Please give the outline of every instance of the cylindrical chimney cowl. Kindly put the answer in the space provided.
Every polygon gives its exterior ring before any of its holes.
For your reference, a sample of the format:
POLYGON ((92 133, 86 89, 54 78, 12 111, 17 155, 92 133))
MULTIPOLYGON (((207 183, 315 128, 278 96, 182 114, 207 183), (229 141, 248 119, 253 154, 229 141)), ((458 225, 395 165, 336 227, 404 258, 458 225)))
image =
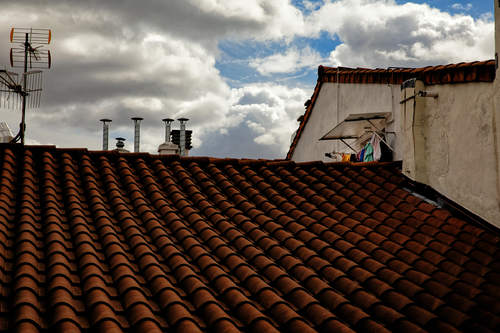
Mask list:
POLYGON ((116 138, 117 142, 116 143, 116 147, 119 149, 124 148, 124 144, 125 138, 120 137, 116 138))
POLYGON ((100 119, 101 122, 103 122, 103 149, 104 151, 108 150, 109 134, 109 123, 113 120, 105 118, 104 119, 100 119))
POLYGON ((125 138, 119 137, 117 137, 116 140, 117 140, 116 145, 116 147, 115 151, 118 151, 120 153, 130 153, 130 151, 129 151, 124 148, 125 146, 125 142, 124 144, 125 138))
POLYGON ((171 142, 171 123, 175 120, 170 118, 169 118, 165 118, 161 120, 165 122, 165 142, 171 142))
POLYGON ((186 124, 189 119, 185 118, 179 118, 178 121, 180 121, 180 155, 181 157, 185 157, 186 155, 186 124))
POLYGON ((140 152, 140 122, 144 119, 140 117, 132 117, 134 118, 130 118, 134 121, 134 152, 136 153, 140 152))

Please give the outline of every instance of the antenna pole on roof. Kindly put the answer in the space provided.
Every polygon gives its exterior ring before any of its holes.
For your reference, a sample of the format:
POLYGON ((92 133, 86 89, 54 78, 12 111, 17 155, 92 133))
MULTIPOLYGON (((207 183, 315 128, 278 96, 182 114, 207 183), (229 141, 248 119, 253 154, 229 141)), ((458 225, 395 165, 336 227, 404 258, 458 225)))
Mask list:
MULTIPOLYGON (((26 81, 28 80, 23 80, 23 91, 25 92, 22 96, 22 119, 20 131, 21 135, 21 144, 24 145, 25 137, 25 133, 26 125, 25 121, 26 105, 26 81)), ((25 42, 24 47, 25 45, 24 62, 24 72, 26 75, 27 71, 28 59, 29 37, 29 33, 25 33, 25 42)))
POLYGON ((16 142, 20 139, 24 146, 26 123, 26 108, 39 107, 41 92, 41 85, 42 71, 32 71, 28 72, 28 59, 30 69, 37 68, 50 68, 51 63, 50 52, 41 50, 42 45, 34 47, 34 44, 49 44, 51 39, 51 33, 50 29, 12 28, 10 36, 11 43, 21 43, 22 49, 18 48, 11 48, 10 53, 10 61, 12 67, 19 67, 25 69, 20 83, 12 78, 18 74, 5 71, 0 71, 0 96, 7 107, 13 106, 17 108, 19 105, 18 101, 21 100, 22 119, 19 133, 10 142, 16 142), (11 99, 11 93, 15 93, 15 97, 11 99))

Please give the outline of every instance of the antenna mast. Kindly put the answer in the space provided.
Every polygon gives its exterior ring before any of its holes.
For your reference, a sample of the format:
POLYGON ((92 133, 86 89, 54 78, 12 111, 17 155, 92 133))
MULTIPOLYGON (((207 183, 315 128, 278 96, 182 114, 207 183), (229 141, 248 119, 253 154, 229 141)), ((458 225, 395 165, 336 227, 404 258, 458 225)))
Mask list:
POLYGON ((18 82, 16 73, 9 72, 5 70, 0 70, 0 105, 17 108, 21 103, 22 115, 22 120, 20 126, 20 131, 11 142, 16 142, 21 138, 21 144, 24 144, 26 126, 25 121, 26 108, 38 108, 40 104, 42 77, 42 71, 38 70, 28 72, 28 62, 30 69, 49 69, 51 65, 51 60, 50 51, 46 50, 39 50, 45 44, 50 44, 51 38, 51 30, 47 29, 17 28, 12 28, 10 36, 11 43, 20 43, 21 48, 12 48, 10 51, 10 61, 12 67, 19 67, 24 69, 21 82, 18 82), (12 100, 11 93, 15 93, 12 100), (34 46, 41 43, 42 45, 34 46))

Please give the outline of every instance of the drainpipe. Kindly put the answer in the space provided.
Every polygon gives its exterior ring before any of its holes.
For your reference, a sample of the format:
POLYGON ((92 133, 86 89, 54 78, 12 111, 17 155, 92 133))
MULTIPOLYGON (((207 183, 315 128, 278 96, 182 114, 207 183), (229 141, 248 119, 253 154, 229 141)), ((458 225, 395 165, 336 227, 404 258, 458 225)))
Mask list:
POLYGON ((103 122, 103 150, 106 151, 108 150, 109 134, 109 124, 112 120, 105 118, 104 119, 100 119, 101 122, 103 122))
POLYGON ((180 127, 180 156, 183 157, 187 154, 185 154, 186 148, 186 124, 189 119, 185 118, 180 118, 177 120, 181 122, 180 127))
POLYGON ((339 122, 340 116, 339 117, 340 102, 339 100, 340 96, 340 91, 339 72, 339 65, 337 68, 337 125, 338 125, 340 121, 339 122))
MULTIPOLYGON (((340 117, 339 113, 340 109, 340 66, 337 66, 337 125, 340 123, 340 117)), ((340 147, 340 144, 337 140, 337 149, 335 150, 339 151, 340 147)))
POLYGON ((132 117, 134 118, 130 118, 134 121, 134 153, 136 153, 140 152, 140 122, 144 119, 140 117, 132 117))

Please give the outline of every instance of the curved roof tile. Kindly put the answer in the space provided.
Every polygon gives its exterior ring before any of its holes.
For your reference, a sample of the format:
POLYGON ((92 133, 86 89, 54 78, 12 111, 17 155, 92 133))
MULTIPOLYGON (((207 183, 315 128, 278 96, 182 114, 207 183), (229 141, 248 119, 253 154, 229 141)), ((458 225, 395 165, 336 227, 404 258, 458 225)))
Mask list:
POLYGON ((460 219, 415 197, 403 189, 405 182, 398 170, 401 164, 372 162, 364 164, 278 161, 167 157, 147 154, 124 154, 1 144, 0 170, 2 203, 6 213, 0 214, 0 240, 1 281, 11 287, 0 289, 0 331, 32 329, 47 331, 59 329, 104 332, 110 329, 120 332, 146 331, 311 332, 335 330, 341 332, 423 332, 435 330, 454 331, 498 331, 500 327, 500 237, 498 233, 460 219))

